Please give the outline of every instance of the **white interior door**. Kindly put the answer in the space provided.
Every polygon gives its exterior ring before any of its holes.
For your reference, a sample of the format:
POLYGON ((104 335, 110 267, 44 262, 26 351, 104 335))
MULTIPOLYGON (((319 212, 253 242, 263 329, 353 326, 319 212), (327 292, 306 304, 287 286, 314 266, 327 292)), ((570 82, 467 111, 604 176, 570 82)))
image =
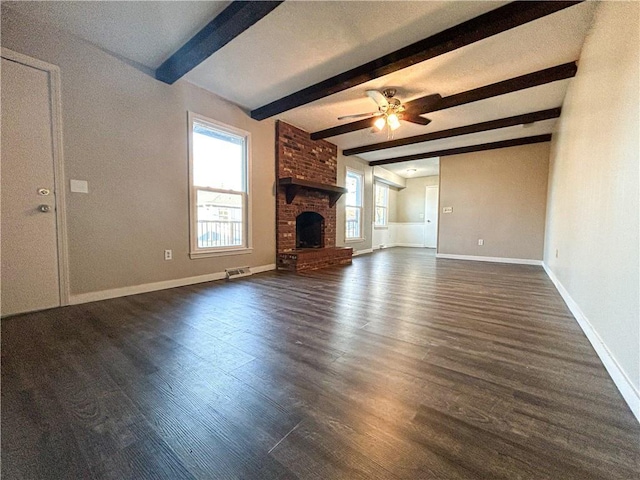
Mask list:
POLYGON ((438 201, 439 187, 437 186, 426 186, 425 203, 425 247, 430 248, 437 248, 438 212, 438 201))
POLYGON ((54 172, 52 115, 49 73, 2 57, 1 100, 1 252, 1 312, 2 316, 60 306, 60 293, 54 172))

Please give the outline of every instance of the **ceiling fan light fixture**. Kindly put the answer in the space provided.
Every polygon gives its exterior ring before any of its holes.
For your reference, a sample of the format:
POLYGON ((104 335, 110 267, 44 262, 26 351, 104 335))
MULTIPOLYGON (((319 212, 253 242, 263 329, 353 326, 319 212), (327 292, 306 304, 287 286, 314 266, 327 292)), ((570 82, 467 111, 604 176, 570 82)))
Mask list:
POLYGON ((393 131, 400 127, 400 122, 397 114, 396 113, 392 113, 387 116, 387 122, 389 126, 389 128, 393 131))
POLYGON ((385 126, 386 124, 386 120, 384 116, 380 116, 374 123, 375 127, 379 130, 381 131, 385 126))

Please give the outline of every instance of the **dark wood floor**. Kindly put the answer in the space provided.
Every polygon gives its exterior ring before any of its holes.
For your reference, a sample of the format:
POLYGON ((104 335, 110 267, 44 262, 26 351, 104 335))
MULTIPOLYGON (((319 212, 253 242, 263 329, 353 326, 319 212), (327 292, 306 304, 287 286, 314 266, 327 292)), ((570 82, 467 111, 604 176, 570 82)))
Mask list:
POLYGON ((431 251, 420 249, 390 249, 354 259, 354 265, 298 274, 271 272, 229 282, 209 283, 20 316, 2 320, 2 478, 78 479, 82 478, 319 479, 638 479, 640 428, 567 308, 540 267, 435 259, 431 251))

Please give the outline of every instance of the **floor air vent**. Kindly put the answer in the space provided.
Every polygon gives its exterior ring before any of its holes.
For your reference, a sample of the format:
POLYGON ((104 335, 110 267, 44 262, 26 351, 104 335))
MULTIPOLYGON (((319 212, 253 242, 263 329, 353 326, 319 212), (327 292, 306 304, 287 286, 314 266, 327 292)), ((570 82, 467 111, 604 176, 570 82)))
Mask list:
POLYGON ((244 277, 252 275, 252 273, 249 267, 233 267, 235 268, 231 268, 225 269, 226 277, 228 279, 230 279, 244 277))

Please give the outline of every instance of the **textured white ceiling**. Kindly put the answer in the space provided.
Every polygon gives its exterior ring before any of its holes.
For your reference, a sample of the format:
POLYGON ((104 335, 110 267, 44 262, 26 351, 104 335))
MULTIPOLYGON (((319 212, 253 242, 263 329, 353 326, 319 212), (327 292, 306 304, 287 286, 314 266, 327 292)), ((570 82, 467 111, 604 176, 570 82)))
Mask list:
POLYGON ((47 23, 84 39, 102 48, 152 69, 156 68, 231 3, 230 0, 224 1, 170 1, 158 2, 136 1, 24 1, 2 2, 4 6, 23 14, 47 23))
MULTIPOLYGON (((532 88, 452 108, 426 114, 424 116, 433 120, 428 126, 421 126, 402 121, 402 126, 394 132, 394 138, 402 138, 498 119, 557 107, 561 105, 568 85, 571 80, 563 80, 532 88)), ((343 149, 387 141, 387 130, 380 132, 366 129, 328 139, 337 144, 343 149)), ((385 156, 397 156, 399 148, 385 150, 385 156)), ((366 154, 359 155, 364 159, 366 154)), ((547 133, 551 132, 552 125, 547 133)), ((485 135, 480 132, 479 136, 485 135)))
MULTIPOLYGON (((550 133, 555 120, 544 120, 546 121, 537 122, 530 126, 516 126, 479 133, 475 133, 456 137, 434 140, 429 142, 399 147, 382 151, 372 152, 361 154, 359 157, 368 161, 371 161, 443 150, 511 139, 550 133)), ((429 154, 424 157, 429 158, 429 154)))
MULTIPOLYGON (((508 2, 407 1, 296 1, 288 0, 182 78, 249 110, 258 107, 494 9, 508 2)), ((338 116, 374 111, 376 107, 365 94, 366 89, 398 88, 398 99, 405 102, 434 92, 446 96, 578 59, 597 2, 585 2, 457 50, 280 114, 278 118, 311 132, 339 125, 338 116)), ((55 2, 3 2, 12 9, 70 32, 104 49, 154 69, 227 6, 229 2, 55 2)), ((433 121, 428 127, 405 123, 393 134, 396 139, 561 106, 570 79, 465 105, 427 114, 433 121)), ((551 132, 554 119, 526 129, 516 127, 360 155, 367 160, 378 159, 551 132)), ((373 133, 367 129, 327 139, 343 149, 384 141, 387 133, 373 133)))
MULTIPOLYGON (((461 92, 578 59, 584 38, 592 14, 593 4, 583 3, 465 47, 371 81, 284 113, 279 117, 307 130, 316 131, 349 122, 337 122, 339 116, 370 111, 376 108, 364 92, 369 89, 398 88, 398 96, 403 102, 435 92, 445 96, 461 92)), ((344 139, 332 138, 343 149, 344 139)), ((556 106, 560 106, 564 94, 556 106)))
POLYGON ((390 171, 404 178, 415 178, 429 176, 439 175, 439 158, 431 158, 425 159, 386 165, 379 167, 390 171), (408 169, 414 169, 417 171, 409 173, 408 169))
POLYGON ((270 14, 186 75, 187 80, 212 91, 246 108, 253 109, 349 69, 372 60, 491 10, 507 2, 458 2, 436 1, 372 1, 286 1, 270 14))

